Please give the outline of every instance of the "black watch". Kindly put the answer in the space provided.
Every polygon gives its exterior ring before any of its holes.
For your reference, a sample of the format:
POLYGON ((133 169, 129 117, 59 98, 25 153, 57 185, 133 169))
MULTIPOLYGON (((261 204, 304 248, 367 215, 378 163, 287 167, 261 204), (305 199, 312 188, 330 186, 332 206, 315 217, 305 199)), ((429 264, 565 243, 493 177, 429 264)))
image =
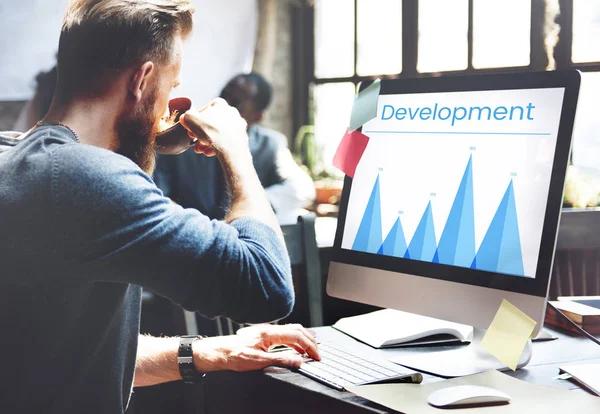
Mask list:
POLYGON ((205 336, 195 335, 180 336, 180 340, 178 352, 178 365, 182 380, 186 383, 195 383, 201 380, 206 374, 198 372, 195 368, 193 360, 192 343, 197 340, 205 338, 205 336))

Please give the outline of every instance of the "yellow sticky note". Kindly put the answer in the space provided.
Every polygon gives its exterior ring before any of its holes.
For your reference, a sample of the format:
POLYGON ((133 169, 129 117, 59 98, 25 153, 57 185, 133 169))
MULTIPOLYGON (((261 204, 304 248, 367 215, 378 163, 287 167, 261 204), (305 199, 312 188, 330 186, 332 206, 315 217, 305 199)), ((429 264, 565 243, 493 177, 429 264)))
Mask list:
POLYGON ((512 370, 516 370, 522 352, 536 325, 536 321, 531 318, 509 302, 503 299, 500 307, 481 342, 482 347, 512 370))

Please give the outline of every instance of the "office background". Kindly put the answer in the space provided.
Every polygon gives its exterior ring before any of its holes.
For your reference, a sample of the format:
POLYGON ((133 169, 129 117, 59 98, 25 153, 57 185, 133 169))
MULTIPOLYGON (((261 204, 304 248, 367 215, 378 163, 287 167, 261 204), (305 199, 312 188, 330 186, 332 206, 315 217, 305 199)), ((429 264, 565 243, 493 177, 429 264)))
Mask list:
MULTIPOLYGON (((597 205, 600 186, 600 49, 600 2, 595 0, 193 0, 196 7, 194 35, 186 45, 181 85, 175 94, 191 96, 200 105, 216 96, 229 78, 237 73, 252 70, 260 71, 274 85, 274 101, 262 124, 285 133, 298 160, 306 165, 318 188, 318 200, 312 208, 318 216, 335 217, 341 174, 330 165, 333 154, 348 124, 352 101, 360 82, 377 78, 407 78, 486 73, 578 69, 582 72, 582 88, 579 102, 566 204, 577 208, 563 218, 563 235, 559 237, 551 294, 600 294, 599 232, 595 228, 599 211, 581 209, 597 205)), ((0 130, 10 129, 27 100, 33 96, 36 73, 53 67, 62 16, 67 0, 22 0, 0 2, 0 57, 0 130)), ((330 324, 340 317, 366 311, 372 308, 323 297, 325 324, 330 324)), ((328 252, 335 226, 322 225, 318 235, 323 281, 326 275, 328 252)))

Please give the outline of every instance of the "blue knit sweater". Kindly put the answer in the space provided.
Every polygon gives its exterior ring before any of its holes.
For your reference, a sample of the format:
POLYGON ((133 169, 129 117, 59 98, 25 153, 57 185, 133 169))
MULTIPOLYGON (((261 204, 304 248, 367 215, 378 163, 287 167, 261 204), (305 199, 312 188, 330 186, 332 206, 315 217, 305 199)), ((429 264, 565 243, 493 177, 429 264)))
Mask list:
POLYGON ((289 261, 285 248, 270 227, 253 219, 239 219, 229 224, 210 220, 195 210, 182 208, 170 202, 139 167, 126 158, 107 150, 78 143, 77 136, 61 126, 45 126, 36 129, 12 149, 0 155, 0 313, 2 376, 6 380, 0 390, 0 412, 89 413, 117 413, 125 411, 133 380, 140 317, 141 286, 167 297, 191 310, 196 310, 209 317, 224 315, 240 322, 262 322, 284 317, 292 310, 294 300, 289 261))

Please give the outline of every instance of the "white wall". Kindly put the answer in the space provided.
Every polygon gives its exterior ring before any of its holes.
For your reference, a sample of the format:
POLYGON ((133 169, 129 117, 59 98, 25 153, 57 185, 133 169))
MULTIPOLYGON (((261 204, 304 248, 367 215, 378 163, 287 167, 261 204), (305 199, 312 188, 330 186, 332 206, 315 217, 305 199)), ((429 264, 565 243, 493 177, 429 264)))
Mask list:
MULTIPOLYGON (((198 106, 217 96, 228 79, 239 72, 251 70, 257 30, 257 0, 192 0, 196 8, 194 33, 185 46, 181 79, 182 85, 174 91, 174 96, 185 95, 190 96, 198 106)), ((16 1, 0 0, 0 77, 0 101, 27 100, 33 95, 35 75, 41 70, 47 70, 54 65, 62 19, 68 0, 22 0, 16 1)))
POLYGON ((185 95, 190 96, 198 107, 218 95, 229 79, 240 72, 249 71, 252 65, 256 40, 258 16, 257 11, 257 0, 194 0, 196 11, 194 18, 195 29, 193 34, 185 46, 181 78, 182 84, 173 94, 178 96, 185 95))
POLYGON ((34 77, 41 70, 46 70, 54 66, 62 18, 68 0, 25 0, 13 1, 1 0, 0 5, 0 57, 2 63, 0 67, 0 100, 28 100, 32 95, 35 84, 34 77))

